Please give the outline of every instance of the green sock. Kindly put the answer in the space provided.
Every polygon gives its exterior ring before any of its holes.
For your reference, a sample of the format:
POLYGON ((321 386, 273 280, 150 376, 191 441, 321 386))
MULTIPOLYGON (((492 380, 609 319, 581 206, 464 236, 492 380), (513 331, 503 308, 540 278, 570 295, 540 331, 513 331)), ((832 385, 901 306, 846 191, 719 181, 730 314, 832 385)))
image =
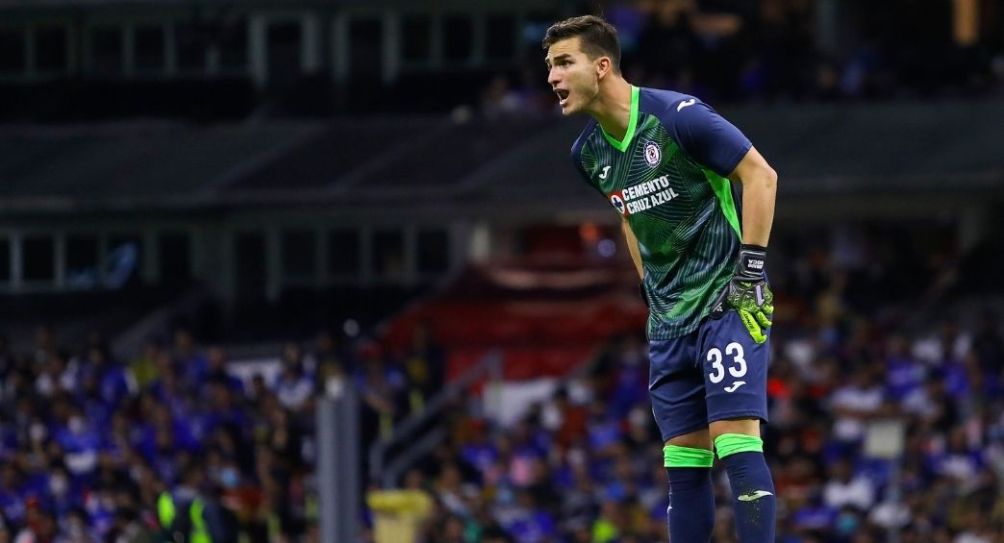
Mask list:
POLYGON ((712 467, 714 459, 714 454, 710 450, 678 446, 674 445, 666 445, 664 448, 664 467, 671 468, 682 468, 686 467, 701 468, 708 468, 712 467))
POLYGON ((715 447, 719 459, 723 459, 734 454, 742 452, 763 452, 763 442, 761 438, 754 436, 742 434, 729 433, 731 434, 722 434, 715 439, 715 447))

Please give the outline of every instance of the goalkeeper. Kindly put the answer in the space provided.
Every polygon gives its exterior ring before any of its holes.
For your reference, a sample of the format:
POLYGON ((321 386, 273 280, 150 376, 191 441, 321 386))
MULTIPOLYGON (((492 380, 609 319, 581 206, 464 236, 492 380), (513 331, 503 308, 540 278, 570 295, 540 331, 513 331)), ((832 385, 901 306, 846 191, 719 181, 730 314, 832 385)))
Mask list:
POLYGON ((763 455, 760 425, 767 417, 766 389, 772 298, 765 271, 767 244, 772 223, 777 176, 772 168, 738 129, 697 98, 677 92, 631 86, 620 74, 620 52, 616 30, 600 17, 586 16, 560 21, 549 28, 544 39, 549 82, 564 114, 585 113, 592 118, 572 147, 573 163, 586 181, 606 199, 621 216, 623 229, 650 308, 647 330, 650 343, 650 393, 653 411, 664 441, 664 465, 668 469, 671 491, 668 525, 673 543, 708 543, 714 524, 714 498, 710 472, 716 452, 729 474, 739 543, 773 543, 776 503, 772 479, 763 455), (743 186, 741 220, 730 179, 743 186))

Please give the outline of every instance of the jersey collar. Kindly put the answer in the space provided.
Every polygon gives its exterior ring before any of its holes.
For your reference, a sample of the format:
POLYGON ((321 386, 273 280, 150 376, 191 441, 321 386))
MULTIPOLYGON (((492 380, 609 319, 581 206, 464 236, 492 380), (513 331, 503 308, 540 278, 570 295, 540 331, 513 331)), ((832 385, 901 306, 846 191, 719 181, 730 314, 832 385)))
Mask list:
POLYGON ((632 86, 631 99, 628 124, 626 132, 623 139, 619 141, 611 136, 600 126, 600 130, 607 141, 616 149, 621 152, 625 152, 629 146, 634 136, 636 129, 639 111, 639 100, 640 90, 637 86, 632 86))

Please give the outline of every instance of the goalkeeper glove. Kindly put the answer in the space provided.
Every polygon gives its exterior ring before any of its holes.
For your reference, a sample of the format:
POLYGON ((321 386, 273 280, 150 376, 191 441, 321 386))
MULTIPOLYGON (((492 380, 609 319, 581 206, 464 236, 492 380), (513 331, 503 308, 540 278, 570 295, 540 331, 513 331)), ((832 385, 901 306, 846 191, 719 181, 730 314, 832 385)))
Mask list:
POLYGON ((766 247, 743 244, 740 248, 735 274, 729 284, 726 299, 727 305, 737 311, 743 323, 756 343, 761 344, 766 341, 767 335, 764 329, 770 327, 773 310, 773 295, 769 287, 765 273, 766 255, 766 247))

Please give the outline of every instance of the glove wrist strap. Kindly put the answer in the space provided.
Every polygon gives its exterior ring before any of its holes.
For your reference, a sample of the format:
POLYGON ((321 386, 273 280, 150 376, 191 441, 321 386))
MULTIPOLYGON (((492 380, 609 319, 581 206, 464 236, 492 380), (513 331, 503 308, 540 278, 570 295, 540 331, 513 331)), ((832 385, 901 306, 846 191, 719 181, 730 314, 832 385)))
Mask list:
POLYGON ((747 278, 760 278, 765 275, 766 261, 766 247, 755 245, 742 244, 739 252, 736 271, 739 276, 747 278))

